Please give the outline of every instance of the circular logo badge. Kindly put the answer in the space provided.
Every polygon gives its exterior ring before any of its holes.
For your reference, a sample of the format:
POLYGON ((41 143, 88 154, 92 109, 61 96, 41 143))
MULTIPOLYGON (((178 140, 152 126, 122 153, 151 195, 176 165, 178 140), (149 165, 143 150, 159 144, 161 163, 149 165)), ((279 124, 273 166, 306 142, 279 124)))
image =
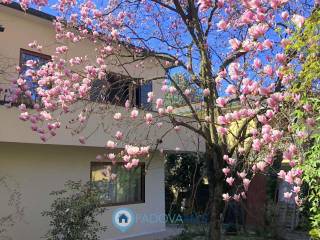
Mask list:
POLYGON ((128 231, 130 227, 132 227, 135 223, 135 215, 133 211, 131 209, 127 208, 120 208, 113 211, 112 220, 113 224, 116 228, 122 232, 124 232, 128 231))

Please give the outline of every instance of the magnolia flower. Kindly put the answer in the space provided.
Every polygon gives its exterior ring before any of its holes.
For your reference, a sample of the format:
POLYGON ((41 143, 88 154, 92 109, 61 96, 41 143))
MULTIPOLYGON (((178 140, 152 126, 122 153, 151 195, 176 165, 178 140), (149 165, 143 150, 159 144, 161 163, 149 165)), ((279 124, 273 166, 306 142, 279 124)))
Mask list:
POLYGON ((139 162, 139 159, 133 158, 131 161, 133 167, 138 166, 139 162))
POLYGON ((235 94, 237 90, 235 86, 230 84, 229 84, 225 91, 226 93, 232 95, 230 94, 235 94))
POLYGON ((238 171, 237 175, 241 178, 244 179, 246 177, 247 173, 244 171, 243 171, 239 173, 238 171))
POLYGON ((115 160, 115 156, 116 157, 114 153, 109 153, 107 157, 108 157, 108 159, 112 161, 113 160, 115 160))
POLYGON ((292 197, 292 193, 290 192, 284 192, 284 197, 287 201, 288 200, 292 197))
POLYGON ((239 202, 241 198, 240 195, 241 194, 234 194, 233 199, 238 202, 239 202))
POLYGON ((116 120, 121 120, 122 116, 123 115, 119 112, 117 113, 115 113, 113 118, 116 120))
POLYGON ((128 100, 126 100, 125 104, 125 108, 128 110, 130 106, 130 101, 128 100))
POLYGON ((222 171, 225 175, 226 177, 230 172, 231 171, 230 168, 226 167, 228 168, 223 168, 222 171))
POLYGON ((232 49, 235 50, 239 49, 241 45, 241 43, 238 39, 234 38, 229 40, 229 44, 230 44, 232 49))
POLYGON ((154 96, 153 92, 148 92, 147 96, 148 96, 147 102, 149 103, 153 101, 154 96))
POLYGON ((243 184, 245 191, 248 191, 249 186, 250 182, 250 180, 246 178, 243 179, 243 184))
POLYGON ((174 94, 176 92, 176 88, 174 86, 170 86, 169 89, 169 93, 174 94))
POLYGON ((218 134, 222 135, 223 136, 227 134, 228 133, 228 129, 223 127, 218 127, 217 130, 218 134))
POLYGON ((262 172, 264 172, 267 165, 266 166, 266 162, 262 161, 261 161, 256 164, 256 165, 258 169, 262 172))
POLYGON ((81 144, 85 144, 85 137, 81 136, 79 137, 79 141, 81 144))
POLYGON ((296 14, 295 13, 291 19, 294 24, 300 28, 302 27, 305 21, 305 18, 303 16, 296 14))
POLYGON ((253 150, 259 152, 261 149, 261 143, 259 139, 254 139, 252 145, 253 150))
POLYGON ((167 106, 166 111, 169 115, 170 114, 173 112, 173 107, 171 106, 167 106))
POLYGON ((253 66, 256 70, 257 69, 261 68, 262 64, 260 59, 259 58, 255 58, 253 64, 253 66))
POLYGON ((162 98, 158 98, 156 101, 156 107, 157 109, 163 107, 164 101, 162 98))
POLYGON ((228 202, 231 198, 228 193, 224 193, 223 195, 222 193, 223 200, 227 202, 227 200, 228 202))
POLYGON ((297 194, 301 191, 301 188, 298 186, 294 186, 293 188, 293 192, 297 194))
POLYGON ((316 124, 316 122, 314 118, 307 118, 306 120, 306 124, 311 127, 314 127, 316 124))
POLYGON ((266 65, 263 69, 264 73, 270 76, 274 75, 273 74, 273 70, 272 66, 268 65, 266 65))
POLYGON ((146 113, 145 118, 147 124, 150 125, 153 121, 153 115, 150 113, 146 113))
POLYGON ((216 102, 219 107, 225 107, 226 103, 227 105, 228 100, 227 99, 223 97, 220 97, 216 99, 216 102))
POLYGON ((176 126, 175 125, 174 130, 178 132, 179 130, 180 132, 181 128, 180 126, 176 126))
POLYGON ((210 90, 207 88, 206 87, 203 91, 203 95, 206 97, 208 97, 210 94, 210 90))
POLYGON ((186 89, 184 92, 184 93, 187 97, 190 96, 191 92, 191 90, 190 89, 186 89))
POLYGON ((24 112, 20 114, 19 119, 23 121, 27 121, 29 118, 30 117, 28 112, 24 112))
POLYGON ((228 186, 232 186, 234 182, 235 179, 232 177, 228 177, 226 180, 226 182, 230 185, 228 186))
POLYGON ((121 131, 117 131, 115 135, 115 136, 117 140, 121 140, 123 137, 123 133, 121 131))
POLYGON ((217 23, 217 27, 221 30, 226 30, 228 26, 227 22, 223 20, 221 20, 217 23))
POLYGON ((287 20, 289 17, 289 13, 287 11, 283 11, 281 14, 281 16, 283 20, 287 20))
POLYGON ((106 145, 107 149, 108 148, 114 149, 116 145, 113 141, 109 140, 106 145))
POLYGON ((130 115, 131 119, 135 120, 137 117, 139 113, 137 109, 134 109, 132 110, 130 115))
POLYGON ((133 156, 137 156, 135 155, 139 154, 140 149, 138 148, 140 147, 129 145, 125 145, 125 149, 128 154, 128 155, 133 156))

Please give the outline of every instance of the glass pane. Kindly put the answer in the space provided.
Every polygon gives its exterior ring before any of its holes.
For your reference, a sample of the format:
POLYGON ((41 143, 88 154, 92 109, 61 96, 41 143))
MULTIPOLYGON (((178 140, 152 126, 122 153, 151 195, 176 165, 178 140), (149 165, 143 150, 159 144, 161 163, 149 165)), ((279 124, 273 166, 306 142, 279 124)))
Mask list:
POLYGON ((21 71, 20 73, 24 80, 25 79, 27 81, 28 87, 31 92, 31 99, 33 103, 40 103, 40 100, 36 90, 38 88, 38 84, 37 82, 33 80, 31 76, 27 76, 25 75, 28 70, 31 70, 36 71, 40 69, 42 65, 43 65, 49 62, 49 58, 42 58, 41 56, 35 55, 30 54, 32 53, 22 52, 21 55, 21 71), (36 66, 32 68, 25 65, 25 64, 28 60, 32 60, 36 62, 37 62, 37 65, 36 66))
POLYGON ((125 101, 129 98, 129 88, 130 80, 128 79, 123 79, 116 76, 110 75, 112 76, 107 76, 105 80, 97 80, 93 81, 90 93, 90 101, 98 102, 103 103, 109 103, 117 105, 124 105, 125 101))
POLYGON ((148 93, 151 92, 152 92, 152 82, 150 82, 140 86, 139 90, 139 94, 138 96, 139 100, 138 100, 140 107, 147 110, 151 110, 151 103, 148 103, 147 98, 148 100, 148 93))
POLYGON ((141 166, 130 170, 126 170, 122 165, 98 164, 93 164, 91 173, 92 179, 98 186, 98 187, 103 194, 103 201, 105 204, 116 203, 125 203, 142 202, 142 193, 141 170, 142 172, 141 166))

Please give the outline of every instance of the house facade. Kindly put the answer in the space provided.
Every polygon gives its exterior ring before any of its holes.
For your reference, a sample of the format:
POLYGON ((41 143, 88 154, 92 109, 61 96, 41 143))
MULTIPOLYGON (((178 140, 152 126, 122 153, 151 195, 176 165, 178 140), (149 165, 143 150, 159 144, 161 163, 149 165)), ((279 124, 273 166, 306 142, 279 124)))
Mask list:
MULTIPOLYGON (((107 229, 103 234, 101 239, 106 240, 121 239, 164 231, 165 227, 164 217, 165 211, 164 180, 164 154, 157 150, 152 153, 153 157, 150 164, 142 163, 132 172, 125 171, 120 163, 116 164, 106 161, 96 161, 97 154, 106 153, 105 145, 107 140, 111 138, 113 126, 109 126, 110 131, 107 133, 99 129, 94 131, 102 120, 105 125, 113 123, 111 113, 104 116, 103 120, 97 116, 92 116, 82 134, 91 136, 83 146, 79 141, 79 136, 73 136, 67 128, 61 128, 56 136, 43 143, 37 134, 33 133, 30 127, 30 123, 20 121, 18 117, 20 113, 17 106, 8 107, 11 82, 19 76, 14 69, 19 64, 24 72, 23 63, 29 59, 36 59, 39 63, 49 61, 59 43, 55 40, 55 32, 52 24, 53 16, 31 9, 25 12, 20 9, 19 5, 13 3, 9 5, 0 5, 0 24, 5 29, 0 34, 0 164, 0 175, 14 183, 15 189, 19 194, 19 204, 22 210, 14 225, 8 227, 5 235, 12 239, 37 240, 42 239, 48 230, 49 220, 41 215, 42 211, 48 209, 53 199, 49 194, 52 191, 62 189, 66 181, 70 180, 87 182, 107 180, 108 184, 105 188, 105 204, 106 210, 100 221, 107 229), (136 217, 135 223, 123 232, 113 224, 113 214, 120 208, 129 209, 136 217), (30 49, 27 45, 35 40, 45 46, 41 52, 30 49), (112 173, 117 175, 117 179, 111 183, 112 173)), ((135 68, 136 63, 126 69, 132 77, 139 79, 147 79, 155 76, 160 77, 158 81, 135 93, 135 100, 141 104, 145 102, 146 97, 143 93, 152 90, 157 97, 161 96, 161 77, 165 78, 166 71, 151 59, 144 62, 145 68, 135 68)), ((174 131, 167 134, 161 146, 164 151, 175 151, 177 147, 182 151, 197 151, 198 135, 183 130, 178 134, 174 131)), ((94 57, 92 44, 86 41, 70 46, 69 55, 94 57)), ((10 205, 10 196, 0 189, 0 217, 7 215, 14 211, 14 206, 10 205)), ((148 134, 149 138, 156 139, 167 131, 171 126, 164 124, 161 130, 150 130, 148 134)), ((125 76, 126 72, 119 68, 113 67, 111 74, 125 76)), ((141 129, 136 129, 134 138, 147 133, 143 126, 141 129)), ((121 214, 118 222, 125 224, 128 216, 121 214)), ((91 100, 98 106, 97 96, 93 96, 91 100)), ((117 105, 118 111, 126 112, 125 108, 117 105)), ((70 121, 70 119, 62 119, 62 126, 70 121)), ((130 122, 123 123, 122 129, 126 129, 130 122)), ((37 101, 37 95, 34 93, 32 100, 37 101)), ((123 145, 118 145, 119 152, 123 149, 123 145)))

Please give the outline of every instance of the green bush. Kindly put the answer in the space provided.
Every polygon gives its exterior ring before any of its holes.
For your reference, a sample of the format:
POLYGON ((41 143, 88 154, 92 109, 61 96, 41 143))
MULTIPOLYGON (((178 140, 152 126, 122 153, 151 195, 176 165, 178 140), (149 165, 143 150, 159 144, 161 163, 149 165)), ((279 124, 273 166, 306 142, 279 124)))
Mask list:
POLYGON ((106 210, 100 206, 101 196, 98 190, 93 184, 89 183, 83 185, 79 182, 68 181, 65 185, 65 189, 60 191, 53 191, 50 195, 57 197, 53 202, 49 210, 44 211, 42 215, 50 218, 50 229, 46 235, 48 240, 96 240, 100 239, 99 234, 107 228, 100 225, 100 222, 96 220, 96 217, 102 214, 106 210))

